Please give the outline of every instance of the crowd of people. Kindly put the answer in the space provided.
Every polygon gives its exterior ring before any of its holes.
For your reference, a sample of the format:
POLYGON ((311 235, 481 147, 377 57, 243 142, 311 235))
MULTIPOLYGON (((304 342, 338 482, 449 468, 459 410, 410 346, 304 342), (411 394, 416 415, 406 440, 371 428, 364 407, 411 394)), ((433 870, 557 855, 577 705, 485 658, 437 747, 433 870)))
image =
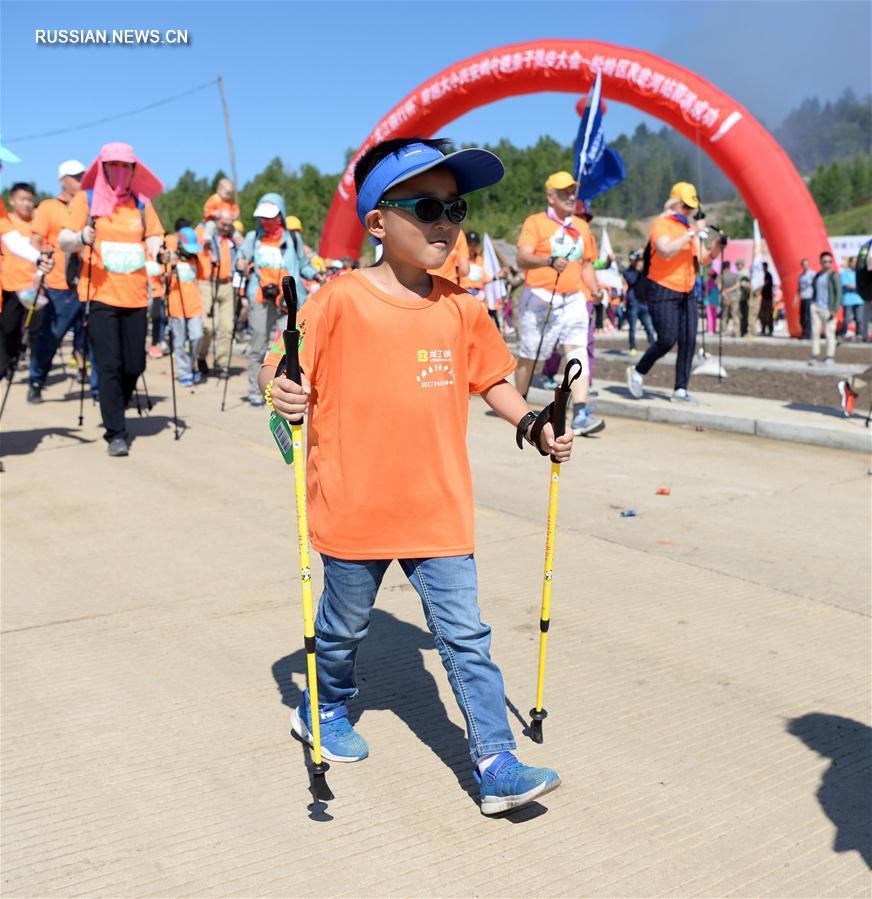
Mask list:
MULTIPOLYGON (((88 167, 74 159, 58 165, 59 193, 36 206, 33 185, 14 182, 0 220, 2 235, 0 376, 12 377, 27 347, 29 356, 27 400, 38 404, 66 335, 71 335, 70 364, 100 405, 109 454, 120 457, 130 452, 124 414, 148 361, 174 352, 174 375, 185 388, 230 375, 232 347, 246 348, 248 404, 255 409, 265 405, 258 381, 263 357, 286 320, 279 283, 286 274, 295 278, 300 306, 329 281, 360 268, 357 259, 324 259, 305 242, 302 224, 277 193, 263 194, 253 211, 254 230, 244 232, 234 182, 223 178, 205 201, 200 221, 176 220, 168 234, 152 203, 163 185, 127 144, 109 143, 88 167)), ((724 245, 719 236, 706 248, 706 227, 693 184, 676 183, 644 246, 632 252, 623 268, 613 255, 601 260, 590 226, 591 214, 571 173, 560 171, 545 179, 543 206, 520 224, 516 257, 509 266, 475 231, 460 231, 444 262, 430 273, 450 279, 478 299, 506 340, 518 339, 516 384, 525 397, 532 386, 554 390, 562 362, 583 360, 583 375, 572 387, 572 429, 578 437, 602 432, 606 423, 592 412, 595 333, 628 327, 628 354, 636 357, 638 325, 644 330, 648 348, 626 374, 630 395, 641 398, 644 375, 675 345, 679 348, 673 401, 695 403, 688 387, 698 328, 731 336, 769 335, 776 317, 773 277, 763 262, 762 282, 755 290, 742 260, 711 267, 724 245), (596 273, 606 267, 620 273, 617 286, 600 284, 596 273)), ((832 363, 837 337, 868 340, 869 304, 858 294, 852 258, 835 274, 831 253, 823 252, 816 271, 803 259, 798 285, 803 336, 811 340, 813 365, 820 354, 821 333, 825 336, 824 365, 832 363)))

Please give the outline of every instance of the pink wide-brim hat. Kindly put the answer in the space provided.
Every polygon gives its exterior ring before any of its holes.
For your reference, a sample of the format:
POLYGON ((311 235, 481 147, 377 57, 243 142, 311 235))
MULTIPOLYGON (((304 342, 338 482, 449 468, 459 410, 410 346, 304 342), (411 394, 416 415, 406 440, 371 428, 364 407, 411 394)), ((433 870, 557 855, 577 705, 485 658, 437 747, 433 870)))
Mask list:
POLYGON ((131 145, 121 142, 112 142, 104 145, 85 173, 82 180, 82 188, 86 190, 93 189, 94 194, 91 206, 91 212, 93 216, 110 215, 114 209, 116 200, 115 194, 106 180, 103 170, 103 162, 122 162, 135 164, 133 179, 130 186, 130 192, 143 202, 152 199, 163 191, 164 185, 145 164, 138 159, 131 145))

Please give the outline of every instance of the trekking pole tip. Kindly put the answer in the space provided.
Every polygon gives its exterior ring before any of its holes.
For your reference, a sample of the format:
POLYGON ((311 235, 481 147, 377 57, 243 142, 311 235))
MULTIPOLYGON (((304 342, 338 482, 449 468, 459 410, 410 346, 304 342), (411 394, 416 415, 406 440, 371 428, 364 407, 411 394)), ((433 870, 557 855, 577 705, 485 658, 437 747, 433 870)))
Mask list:
POLYGON ((529 728, 530 736, 534 743, 541 744, 544 740, 542 727, 542 723, 548 714, 545 709, 538 710, 534 708, 530 710, 531 722, 529 728))
POLYGON ((313 777, 312 785, 313 795, 316 800, 325 801, 329 801, 335 798, 326 781, 326 773, 329 769, 329 764, 323 761, 319 764, 314 764, 312 769, 313 777))

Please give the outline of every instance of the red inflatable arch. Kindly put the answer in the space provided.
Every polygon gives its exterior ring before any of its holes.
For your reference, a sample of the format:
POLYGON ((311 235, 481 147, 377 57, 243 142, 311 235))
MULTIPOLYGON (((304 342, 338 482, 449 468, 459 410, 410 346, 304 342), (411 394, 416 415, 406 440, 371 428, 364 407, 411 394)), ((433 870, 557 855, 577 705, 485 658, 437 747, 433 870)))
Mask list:
POLYGON ((333 199, 320 244, 320 254, 331 257, 358 256, 364 233, 355 213, 353 164, 373 143, 393 137, 417 135, 427 137, 469 110, 509 96, 546 91, 584 93, 591 88, 597 68, 603 72, 602 87, 605 98, 631 105, 658 118, 701 146, 734 184, 760 226, 782 281, 790 332, 795 336, 800 332, 795 294, 800 259, 805 256, 815 259, 829 244, 824 224, 808 190, 786 153, 763 127, 744 107, 697 75, 650 53, 600 42, 577 40, 542 40, 497 48, 450 66, 411 92, 380 121, 353 158, 342 178, 333 199))

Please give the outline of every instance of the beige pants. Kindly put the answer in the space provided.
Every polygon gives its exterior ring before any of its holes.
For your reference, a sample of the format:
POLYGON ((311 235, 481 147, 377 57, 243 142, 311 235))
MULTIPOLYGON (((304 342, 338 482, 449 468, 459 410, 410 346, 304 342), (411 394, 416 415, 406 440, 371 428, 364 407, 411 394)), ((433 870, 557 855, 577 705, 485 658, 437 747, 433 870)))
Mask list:
POLYGON ((737 295, 726 300, 724 312, 724 319, 722 325, 725 334, 729 330, 732 335, 737 337, 741 335, 740 299, 737 295))
POLYGON ((827 309, 823 309, 812 302, 811 309, 811 339, 812 347, 811 352, 813 357, 818 357, 820 350, 821 336, 821 329, 824 328, 826 340, 826 357, 831 358, 835 356, 836 338, 836 316, 827 309))
POLYGON ((234 315, 234 301, 232 283, 218 283, 216 290, 216 297, 213 326, 212 310, 213 298, 213 284, 208 281, 198 281, 204 310, 203 317, 204 334, 200 347, 199 358, 206 360, 208 356, 217 330, 217 352, 215 362, 218 368, 228 370, 230 361, 230 341, 234 315))

